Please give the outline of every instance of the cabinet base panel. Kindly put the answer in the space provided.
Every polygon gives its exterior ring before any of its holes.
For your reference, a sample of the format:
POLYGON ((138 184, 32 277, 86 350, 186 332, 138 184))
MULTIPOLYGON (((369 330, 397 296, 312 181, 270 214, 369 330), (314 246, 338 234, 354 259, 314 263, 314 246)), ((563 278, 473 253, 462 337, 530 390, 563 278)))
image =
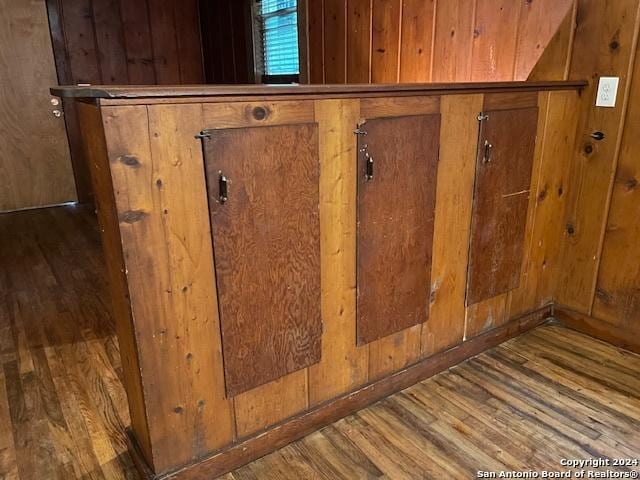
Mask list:
POLYGON ((217 477, 259 458, 390 395, 409 387, 465 360, 481 353, 544 323, 552 317, 552 306, 548 305, 512 320, 506 324, 476 337, 443 352, 433 355, 375 382, 366 385, 355 391, 318 405, 310 410, 271 427, 256 435, 244 439, 194 463, 185 466, 177 470, 155 475, 142 455, 132 430, 127 430, 127 440, 130 454, 142 478, 149 480, 202 480, 217 477))
POLYGON ((640 336, 634 334, 627 329, 623 329, 603 320, 581 313, 575 311, 567 307, 560 305, 554 305, 554 317, 558 322, 564 326, 598 339, 629 351, 640 354, 640 336))

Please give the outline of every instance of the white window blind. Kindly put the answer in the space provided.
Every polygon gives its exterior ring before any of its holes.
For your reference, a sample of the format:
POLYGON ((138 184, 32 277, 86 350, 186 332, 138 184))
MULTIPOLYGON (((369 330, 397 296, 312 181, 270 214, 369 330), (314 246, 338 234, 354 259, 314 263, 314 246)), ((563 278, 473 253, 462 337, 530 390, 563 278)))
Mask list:
POLYGON ((297 0, 257 0, 258 25, 260 36, 263 72, 268 77, 299 75, 299 60, 297 14, 297 0))

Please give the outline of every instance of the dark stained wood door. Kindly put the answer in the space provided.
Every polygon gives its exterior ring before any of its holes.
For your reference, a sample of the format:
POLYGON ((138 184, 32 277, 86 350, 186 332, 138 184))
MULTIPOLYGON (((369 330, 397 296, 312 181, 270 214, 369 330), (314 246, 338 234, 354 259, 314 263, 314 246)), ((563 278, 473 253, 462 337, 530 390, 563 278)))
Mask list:
POLYGON ((319 191, 318 127, 314 124, 294 125, 216 130, 209 130, 210 137, 204 140, 204 148, 223 346, 223 354, 227 394, 232 396, 320 361, 321 352, 319 191))
POLYGON ((514 289, 518 286, 520 277, 533 161, 536 137, 538 108, 526 108, 483 112, 488 117, 480 122, 480 130, 477 159, 469 259, 469 266, 467 290, 467 305, 471 305, 514 289))
POLYGON ((357 255, 357 338, 359 344, 365 344, 427 320, 430 290, 430 278, 439 141, 440 115, 423 115, 367 120, 360 128, 358 144, 357 255))

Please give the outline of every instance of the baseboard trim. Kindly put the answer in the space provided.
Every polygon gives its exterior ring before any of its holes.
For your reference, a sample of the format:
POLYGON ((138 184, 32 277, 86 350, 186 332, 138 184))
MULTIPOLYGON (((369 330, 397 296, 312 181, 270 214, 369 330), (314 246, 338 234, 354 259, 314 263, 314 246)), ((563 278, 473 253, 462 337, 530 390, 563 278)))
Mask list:
POLYGON ((389 376, 364 386, 357 390, 321 404, 312 409, 273 426, 254 436, 244 439, 209 456, 198 460, 177 470, 156 475, 146 462, 131 429, 127 430, 127 442, 132 459, 143 479, 150 480, 202 480, 217 477, 259 458, 392 394, 398 392, 521 334, 544 323, 552 318, 552 306, 548 305, 514 319, 502 326, 482 334, 445 351, 424 359, 389 376))
POLYGON ((573 310, 565 306, 557 304, 554 307, 554 316, 560 324, 564 326, 627 350, 640 354, 640 336, 634 336, 628 331, 620 328, 608 322, 573 310))

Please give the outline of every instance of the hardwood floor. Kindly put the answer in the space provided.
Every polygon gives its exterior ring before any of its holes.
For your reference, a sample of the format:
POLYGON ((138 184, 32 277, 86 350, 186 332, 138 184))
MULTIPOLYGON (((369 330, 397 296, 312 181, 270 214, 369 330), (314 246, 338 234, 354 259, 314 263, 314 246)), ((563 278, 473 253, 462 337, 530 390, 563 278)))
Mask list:
MULTIPOLYGON (((414 478, 475 478, 477 470, 560 470, 560 458, 640 458, 640 357, 559 326, 544 326, 393 396, 223 477, 227 480, 255 479, 414 478)), ((116 339, 113 332, 104 268, 94 216, 87 208, 64 207, 0 215, 0 479, 137 478, 121 432, 129 422, 116 339)))

